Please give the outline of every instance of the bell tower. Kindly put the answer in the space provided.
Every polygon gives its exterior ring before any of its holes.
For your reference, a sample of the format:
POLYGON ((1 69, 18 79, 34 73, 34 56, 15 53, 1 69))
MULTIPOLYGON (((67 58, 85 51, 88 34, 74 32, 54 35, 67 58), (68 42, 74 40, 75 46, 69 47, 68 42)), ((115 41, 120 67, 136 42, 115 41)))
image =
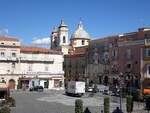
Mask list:
POLYGON ((59 46, 69 45, 68 44, 68 30, 69 32, 68 26, 64 23, 64 19, 63 21, 62 19, 59 27, 58 30, 59 34, 58 32, 59 42, 59 46))
POLYGON ((58 38, 58 31, 56 27, 54 27, 52 32, 51 35, 51 49, 55 49, 59 46, 58 43, 59 39, 58 38))
POLYGON ((61 20, 61 22, 58 28, 58 29, 54 27, 54 28, 51 34, 51 49, 53 49, 63 52, 64 54, 68 54, 69 45, 68 38, 68 31, 69 31, 68 27, 64 22, 64 20, 61 20))

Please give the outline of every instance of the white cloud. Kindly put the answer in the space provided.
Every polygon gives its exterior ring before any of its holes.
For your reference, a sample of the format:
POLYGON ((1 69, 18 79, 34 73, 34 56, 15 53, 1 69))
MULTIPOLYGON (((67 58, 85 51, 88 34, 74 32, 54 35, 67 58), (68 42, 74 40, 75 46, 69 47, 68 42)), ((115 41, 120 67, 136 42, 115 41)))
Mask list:
POLYGON ((0 29, 0 34, 8 34, 9 30, 8 32, 8 29, 2 29, 1 31, 0 29))
POLYGON ((30 43, 37 45, 50 45, 50 38, 48 37, 44 38, 38 39, 37 38, 33 38, 33 41, 30 43))

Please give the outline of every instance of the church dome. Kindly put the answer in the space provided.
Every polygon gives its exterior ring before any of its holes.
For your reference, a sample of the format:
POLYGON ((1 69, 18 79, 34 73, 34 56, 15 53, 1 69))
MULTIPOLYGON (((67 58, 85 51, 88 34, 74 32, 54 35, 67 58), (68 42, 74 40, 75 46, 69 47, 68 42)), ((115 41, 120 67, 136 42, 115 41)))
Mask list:
POLYGON ((79 38, 84 39, 82 38, 89 39, 90 39, 90 37, 88 33, 83 29, 83 25, 81 21, 80 22, 78 25, 78 28, 74 31, 71 37, 71 39, 79 38))

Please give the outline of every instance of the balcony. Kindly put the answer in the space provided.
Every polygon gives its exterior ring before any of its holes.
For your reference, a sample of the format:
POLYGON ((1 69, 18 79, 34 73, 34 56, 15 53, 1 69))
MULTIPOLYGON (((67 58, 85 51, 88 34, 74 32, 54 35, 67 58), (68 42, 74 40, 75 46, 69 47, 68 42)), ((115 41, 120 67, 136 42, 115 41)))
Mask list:
POLYGON ((129 73, 133 70, 130 68, 126 68, 125 71, 127 73, 129 73))
POLYGON ((109 74, 109 70, 104 69, 104 71, 103 69, 104 74, 109 74))
POLYGON ((150 39, 145 39, 145 46, 149 46, 150 44, 150 39))
POLYGON ((0 57, 0 61, 18 61, 18 58, 16 57, 0 57))
POLYGON ((26 57, 20 57, 20 60, 23 61, 36 62, 54 62, 54 58, 40 58, 34 57, 30 58, 26 57))
POLYGON ((128 59, 132 59, 133 57, 133 55, 131 55, 125 54, 125 58, 128 59))
POLYGON ((111 58, 112 60, 116 60, 119 59, 119 56, 112 56, 111 58))
POLYGON ((108 58, 103 58, 102 63, 105 64, 109 64, 110 62, 108 58))
POLYGON ((54 72, 39 72, 29 71, 26 71, 22 72, 17 72, 17 74, 30 75, 63 75, 64 73, 64 71, 54 72))

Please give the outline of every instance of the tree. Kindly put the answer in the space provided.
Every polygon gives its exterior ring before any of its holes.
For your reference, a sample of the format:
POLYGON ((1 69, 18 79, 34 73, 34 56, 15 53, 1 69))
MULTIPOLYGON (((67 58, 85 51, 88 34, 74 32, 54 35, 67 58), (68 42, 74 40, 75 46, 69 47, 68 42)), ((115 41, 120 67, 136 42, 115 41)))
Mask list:
POLYGON ((127 112, 130 113, 133 111, 133 97, 131 95, 126 97, 128 98, 125 100, 127 100, 126 105, 127 112))
POLYGON ((10 113, 11 109, 8 107, 4 107, 0 109, 0 113, 10 113))
POLYGON ((97 93, 99 90, 97 84, 95 84, 93 90, 94 93, 97 93))
POLYGON ((110 101, 109 97, 105 97, 104 100, 104 113, 110 113, 110 109, 109 111, 110 105, 110 101))
POLYGON ((75 104, 75 113, 83 113, 83 101, 80 99, 76 99, 75 104))

